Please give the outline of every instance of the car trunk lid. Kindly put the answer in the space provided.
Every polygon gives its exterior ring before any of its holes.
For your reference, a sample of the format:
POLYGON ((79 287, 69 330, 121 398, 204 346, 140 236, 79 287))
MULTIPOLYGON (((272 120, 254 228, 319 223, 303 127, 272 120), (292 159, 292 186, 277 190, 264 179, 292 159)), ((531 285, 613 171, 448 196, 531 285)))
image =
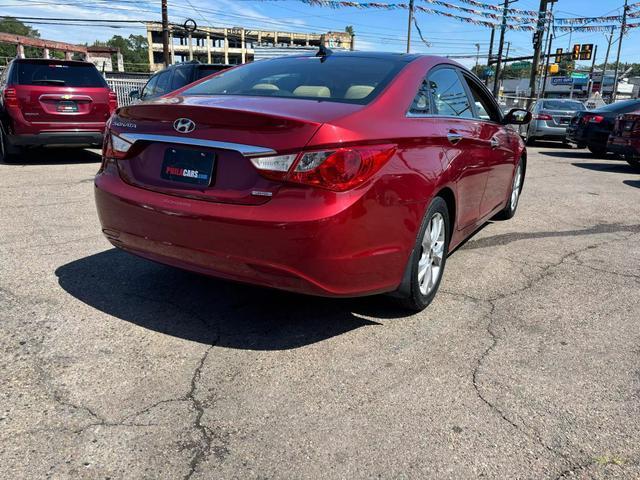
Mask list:
POLYGON ((152 102, 135 105, 121 109, 110 125, 113 132, 134 144, 126 159, 118 160, 119 171, 125 181, 136 186, 172 195, 219 202, 253 205, 265 203, 277 193, 281 184, 261 176, 251 162, 251 157, 295 153, 302 150, 322 124, 357 110, 360 106, 307 100, 221 96, 217 97, 165 97, 152 102), (193 129, 181 127, 193 125, 193 129))

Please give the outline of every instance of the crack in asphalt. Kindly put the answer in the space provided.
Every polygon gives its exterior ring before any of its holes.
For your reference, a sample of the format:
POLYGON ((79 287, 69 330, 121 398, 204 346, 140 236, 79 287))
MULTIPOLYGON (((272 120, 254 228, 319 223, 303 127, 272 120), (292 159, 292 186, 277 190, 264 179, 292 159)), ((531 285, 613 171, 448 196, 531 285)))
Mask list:
MULTIPOLYGON (((500 338, 494 330, 496 305, 497 301, 519 294, 532 288, 547 277, 553 274, 554 269, 563 265, 569 259, 577 256, 585 251, 607 244, 629 240, 634 234, 615 240, 608 240, 587 246, 563 255, 558 262, 552 263, 542 267, 542 271, 536 276, 527 281, 524 287, 493 297, 485 299, 478 298, 471 295, 452 292, 444 292, 450 294, 469 299, 475 302, 489 304, 490 310, 484 317, 487 321, 486 330, 491 340, 490 344, 479 356, 472 374, 472 384, 478 398, 503 420, 525 436, 568 464, 566 468, 554 480, 558 480, 575 471, 586 468, 594 462, 588 461, 577 462, 571 459, 570 456, 546 444, 539 432, 520 419, 522 427, 513 420, 497 405, 490 400, 483 394, 479 377, 480 371, 483 367, 486 360, 498 345, 500 338)), ((611 230, 602 231, 602 225, 586 230, 595 233, 610 233, 611 230)), ((635 233, 640 233, 640 225, 635 225, 630 230, 624 229, 615 231, 631 231, 635 233)), ((576 264, 582 264, 577 260, 576 264)), ((636 274, 632 276, 637 278, 636 274)))

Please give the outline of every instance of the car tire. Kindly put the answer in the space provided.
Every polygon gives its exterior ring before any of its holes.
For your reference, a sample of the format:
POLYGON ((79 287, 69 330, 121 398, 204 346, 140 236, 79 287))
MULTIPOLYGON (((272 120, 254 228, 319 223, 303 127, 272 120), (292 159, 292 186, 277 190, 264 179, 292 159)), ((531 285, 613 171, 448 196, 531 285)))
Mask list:
POLYGON ((0 126, 0 163, 12 163, 17 160, 18 155, 19 157, 20 150, 16 147, 10 146, 6 137, 3 130, 2 126, 0 126))
POLYGON ((403 308, 416 312, 424 310, 433 300, 438 290, 445 268, 451 232, 451 225, 447 205, 443 198, 435 197, 430 204, 421 224, 405 275, 408 276, 404 293, 396 292, 395 296, 398 302, 403 308))
POLYGON ((627 156, 626 155, 625 159, 630 166, 639 171, 640 171, 640 159, 627 156))
POLYGON ((525 142, 527 146, 534 146, 536 142, 536 139, 532 137, 527 137, 525 142))
POLYGON ((518 163, 514 175, 508 201, 506 207, 493 217, 496 220, 508 220, 514 217, 519 203, 520 194, 521 194, 524 183, 525 173, 524 161, 521 159, 518 163))
POLYGON ((600 157, 605 156, 607 152, 606 148, 602 147, 594 146, 587 146, 588 150, 595 156, 600 157))

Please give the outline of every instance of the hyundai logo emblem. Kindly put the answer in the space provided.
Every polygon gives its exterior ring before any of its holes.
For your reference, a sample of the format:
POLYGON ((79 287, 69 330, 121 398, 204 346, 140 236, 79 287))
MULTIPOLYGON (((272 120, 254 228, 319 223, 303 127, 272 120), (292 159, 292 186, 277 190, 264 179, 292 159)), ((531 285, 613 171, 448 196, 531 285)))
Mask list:
POLYGON ((179 118, 174 121, 173 126, 176 131, 180 133, 190 133, 196 128, 196 124, 191 119, 185 118, 179 118))

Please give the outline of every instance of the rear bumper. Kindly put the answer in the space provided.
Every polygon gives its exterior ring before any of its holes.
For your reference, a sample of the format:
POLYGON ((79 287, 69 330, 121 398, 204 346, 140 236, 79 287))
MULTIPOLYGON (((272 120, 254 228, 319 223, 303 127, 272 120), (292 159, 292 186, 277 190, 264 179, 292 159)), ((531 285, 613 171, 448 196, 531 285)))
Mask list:
POLYGON ((538 139, 546 139, 565 140, 566 136, 566 127, 561 127, 549 126, 543 121, 535 121, 530 130, 530 137, 538 139))
POLYGON ((180 268, 216 277, 319 296, 346 297, 381 293, 395 290, 400 283, 416 234, 406 226, 414 222, 417 228, 422 213, 417 205, 412 208, 376 205, 364 194, 346 195, 333 204, 307 196, 278 195, 265 204, 258 206, 223 204, 166 195, 131 186, 114 173, 98 174, 95 181, 95 198, 103 233, 114 246, 148 259, 180 268))
POLYGON ((640 144, 636 141, 620 138, 613 138, 608 142, 607 146, 607 150, 618 155, 636 157, 640 156, 640 144))
POLYGON ((102 146, 103 138, 103 133, 100 131, 63 131, 59 132, 46 132, 35 134, 28 134, 12 135, 8 136, 9 143, 13 146, 19 147, 38 146, 91 146, 98 147, 102 146))

